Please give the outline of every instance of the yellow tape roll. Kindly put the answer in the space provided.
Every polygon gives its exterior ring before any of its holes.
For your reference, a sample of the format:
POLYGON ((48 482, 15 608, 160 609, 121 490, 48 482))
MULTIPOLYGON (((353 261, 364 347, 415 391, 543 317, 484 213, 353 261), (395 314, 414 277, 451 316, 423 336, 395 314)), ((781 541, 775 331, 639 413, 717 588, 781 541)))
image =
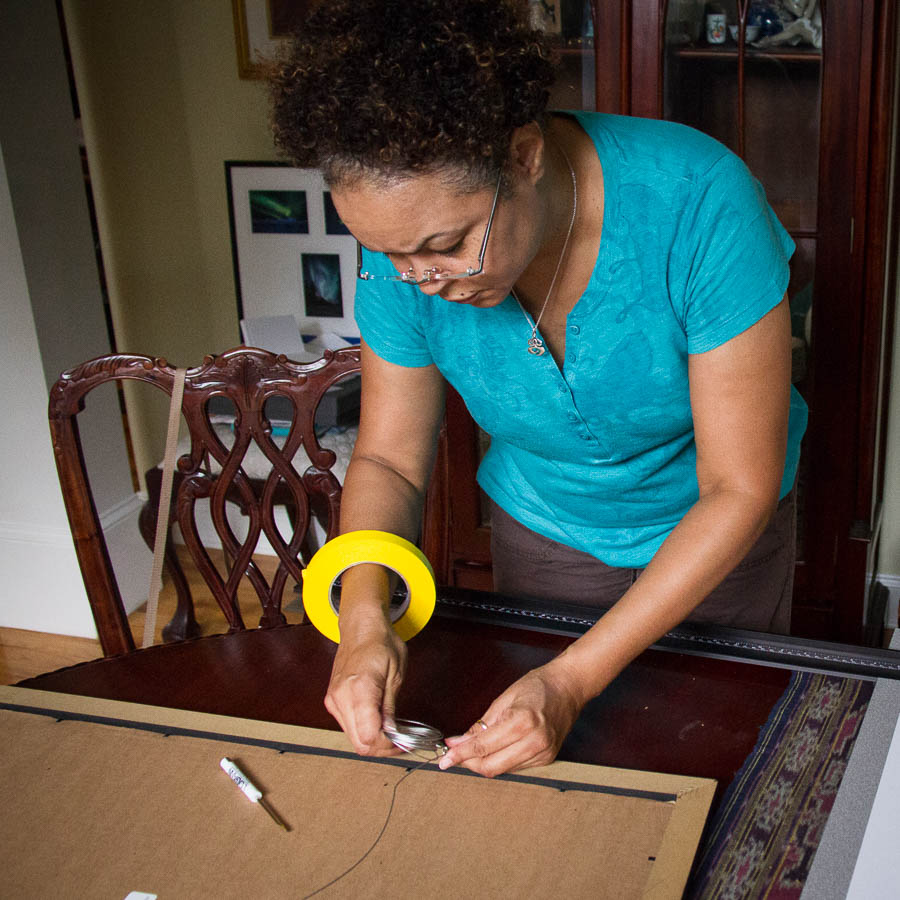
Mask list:
POLYGON ((324 635, 336 643, 340 641, 337 611, 332 603, 331 593, 334 580, 349 567, 365 563, 379 564, 396 572, 405 582, 407 589, 407 601, 392 613, 393 626, 398 635, 406 642, 423 628, 433 614, 436 596, 433 571, 427 559, 415 545, 396 535, 376 530, 362 530, 343 534, 325 544, 316 552, 303 572, 303 604, 310 621, 324 635))

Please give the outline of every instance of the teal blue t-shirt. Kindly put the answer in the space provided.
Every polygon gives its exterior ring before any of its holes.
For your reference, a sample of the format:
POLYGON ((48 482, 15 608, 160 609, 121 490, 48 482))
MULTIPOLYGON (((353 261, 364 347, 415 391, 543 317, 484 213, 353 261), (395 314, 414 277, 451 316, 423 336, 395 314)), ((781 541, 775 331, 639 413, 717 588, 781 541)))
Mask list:
MULTIPOLYGON (((704 134, 671 122, 577 112, 574 116, 594 142, 604 172, 605 210, 599 254, 588 287, 568 316, 562 372, 550 354, 530 356, 525 348, 531 328, 512 296, 490 310, 452 303, 396 282, 358 282, 354 311, 363 338, 380 358, 404 366, 435 365, 462 396, 476 422, 491 436, 490 448, 480 466, 477 480, 489 496, 518 521, 547 537, 586 552, 613 566, 644 567, 698 497, 695 446, 688 385, 688 355, 712 350, 747 329, 781 301, 787 287, 793 242, 770 209, 762 188, 738 157, 704 134)), ((792 389, 789 435, 781 497, 792 489, 808 414, 803 399, 792 389)), ((367 253, 367 266, 389 272, 387 260, 367 253)))

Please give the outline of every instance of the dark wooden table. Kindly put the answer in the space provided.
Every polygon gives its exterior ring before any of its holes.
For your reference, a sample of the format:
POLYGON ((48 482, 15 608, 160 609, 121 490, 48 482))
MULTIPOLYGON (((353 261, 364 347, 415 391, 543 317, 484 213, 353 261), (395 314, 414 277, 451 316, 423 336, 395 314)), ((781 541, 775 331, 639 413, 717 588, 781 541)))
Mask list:
MULTIPOLYGON (((587 705, 561 749, 561 760, 716 779, 717 791, 690 889, 702 892, 705 880, 755 859, 757 808, 743 789, 751 770, 768 786, 768 755, 751 753, 774 707, 783 713, 766 731, 768 742, 784 723, 782 696, 793 710, 794 686, 813 677, 808 671, 840 675, 837 681, 849 686, 858 679, 900 678, 899 654, 721 629, 684 626, 638 657, 600 696, 587 705), (739 790, 723 803, 729 785, 749 757, 739 790), (717 866, 722 847, 732 861, 717 866), (719 840, 717 817, 728 826, 719 840)), ((85 663, 23 681, 21 687, 273 722, 337 729, 322 703, 336 647, 309 625, 290 625, 193 639, 85 663)), ((462 732, 481 716, 489 703, 517 677, 553 658, 596 621, 597 613, 560 605, 546 606, 466 590, 441 588, 435 617, 409 644, 409 669, 398 703, 398 715, 429 722, 449 734, 462 732)), ((773 858, 746 877, 752 888, 778 886, 782 863, 790 863, 789 881, 804 884, 824 820, 811 830, 812 839, 796 842, 792 825, 787 839, 773 841, 773 858)), ((832 743, 826 739, 819 755, 829 772, 832 743)), ((789 742, 784 750, 788 770, 796 747, 789 742)))
MULTIPOLYGON (((585 709, 559 754, 565 760, 717 779, 720 796, 753 747, 760 728, 790 679, 790 669, 653 648, 645 652, 585 709)), ((24 687, 329 729, 337 728, 322 703, 336 646, 309 625, 290 625, 272 629, 253 630, 161 645, 120 656, 97 660, 22 681, 24 687)), ((561 633, 552 621, 517 620, 514 614, 493 611, 475 592, 444 591, 444 600, 481 601, 477 610, 440 604, 437 616, 409 644, 409 672, 398 702, 398 715, 432 723, 448 734, 460 733, 480 717, 491 700, 520 675, 556 656, 575 638, 561 633)))

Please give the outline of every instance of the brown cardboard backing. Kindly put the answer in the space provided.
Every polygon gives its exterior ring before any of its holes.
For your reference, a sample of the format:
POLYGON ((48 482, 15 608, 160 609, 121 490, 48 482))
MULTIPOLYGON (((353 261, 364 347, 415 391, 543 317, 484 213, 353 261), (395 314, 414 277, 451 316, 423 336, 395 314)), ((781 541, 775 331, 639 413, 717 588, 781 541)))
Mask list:
POLYGON ((122 900, 133 890, 170 898, 306 897, 361 862, 316 896, 348 898, 405 896, 680 898, 713 793, 713 781, 559 762, 515 776, 491 780, 426 764, 404 777, 418 759, 384 761, 356 758, 340 733, 13 688, 0 688, 0 784, 5 808, 0 820, 0 895, 20 898, 58 896, 122 900), (236 760, 292 830, 285 832, 233 785, 218 764, 223 755, 236 760))

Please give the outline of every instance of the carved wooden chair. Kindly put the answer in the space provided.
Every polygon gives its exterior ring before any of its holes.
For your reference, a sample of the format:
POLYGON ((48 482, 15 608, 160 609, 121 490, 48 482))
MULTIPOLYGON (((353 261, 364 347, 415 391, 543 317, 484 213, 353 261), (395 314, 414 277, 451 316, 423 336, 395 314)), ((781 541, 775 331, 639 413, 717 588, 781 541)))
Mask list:
MULTIPOLYGON (((316 412, 330 387, 360 369, 358 347, 330 352, 317 361, 303 365, 255 348, 239 347, 214 357, 207 357, 201 366, 187 370, 181 411, 189 434, 189 451, 177 459, 170 514, 178 524, 193 561, 225 615, 230 632, 246 628, 237 600, 237 589, 246 576, 261 602, 260 627, 271 627, 286 622, 281 605, 287 578, 301 581, 301 571, 311 554, 310 529, 314 519, 321 523, 326 541, 337 534, 341 486, 333 471, 337 456, 316 436, 316 412), (199 535, 196 516, 197 503, 208 499, 213 526, 220 539, 228 566, 227 576, 221 575, 199 535), (274 440, 267 405, 273 397, 288 399, 292 413, 284 442, 274 440), (234 410, 233 443, 225 442, 211 417, 211 400, 226 397, 234 410), (262 533, 278 556, 277 568, 270 584, 252 558, 262 533), (247 519, 248 535, 241 541, 231 526, 226 513, 226 502, 236 502, 247 519), (250 452, 261 453, 270 466, 266 477, 250 478, 244 468, 250 452), (290 536, 283 537, 275 522, 275 507, 285 505, 291 522, 290 536)), ((77 420, 87 394, 101 384, 129 379, 150 383, 171 396, 176 372, 164 359, 135 355, 113 355, 95 359, 64 373, 50 391, 49 420, 63 496, 84 581, 104 654, 109 655, 131 651, 135 646, 91 492, 80 443, 77 420)), ((166 637, 172 640, 197 633, 191 599, 185 583, 178 593, 178 609, 166 637)), ((173 545, 167 541, 167 572, 177 580, 181 576, 173 545)), ((141 515, 144 535, 155 530, 155 511, 149 503, 141 515)))

